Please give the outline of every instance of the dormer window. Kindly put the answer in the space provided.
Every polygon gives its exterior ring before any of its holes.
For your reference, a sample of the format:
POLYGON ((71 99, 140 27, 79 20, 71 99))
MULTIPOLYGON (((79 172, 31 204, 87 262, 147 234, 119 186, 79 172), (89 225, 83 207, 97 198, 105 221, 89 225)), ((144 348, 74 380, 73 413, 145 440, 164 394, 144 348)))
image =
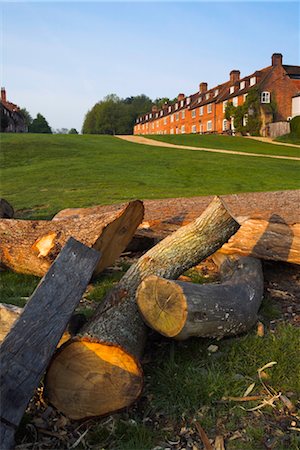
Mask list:
POLYGON ((241 81, 243 82, 240 82, 240 90, 241 90, 245 88, 245 81, 241 81))
POLYGON ((216 89, 214 93, 215 98, 219 93, 219 89, 216 89))
POLYGON ((158 113, 156 113, 155 117, 156 115, 156 119, 158 117, 158 113))
POLYGON ((252 86, 256 84, 256 77, 251 77, 250 80, 250 86, 252 86))
POLYGON ((184 105, 184 100, 181 100, 180 105, 182 108, 184 105))
POLYGON ((266 91, 265 91, 261 93, 261 103, 270 103, 270 92, 266 91))
POLYGON ((198 103, 201 103, 202 99, 202 97, 199 97, 198 99, 198 103))
POLYGON ((168 111, 170 114, 171 110, 171 106, 168 107, 168 111))
POLYGON ((178 108, 178 103, 176 103, 175 106, 175 110, 179 109, 178 108))
POLYGON ((160 116, 163 116, 163 110, 160 111, 160 116))
POLYGON ((205 97, 207 98, 205 99, 209 99, 210 98, 210 94, 208 92, 205 97))
POLYGON ((151 120, 152 117, 152 113, 150 113, 149 117, 151 120))
POLYGON ((234 86, 231 86, 229 90, 230 94, 234 93, 234 86))
POLYGON ((191 100, 189 96, 186 100, 186 104, 189 105, 191 100))

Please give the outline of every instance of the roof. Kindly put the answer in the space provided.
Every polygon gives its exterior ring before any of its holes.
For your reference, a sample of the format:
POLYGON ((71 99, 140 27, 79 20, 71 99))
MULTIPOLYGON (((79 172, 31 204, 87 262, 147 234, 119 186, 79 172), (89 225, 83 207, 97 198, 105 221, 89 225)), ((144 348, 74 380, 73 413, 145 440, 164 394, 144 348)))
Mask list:
POLYGON ((300 79, 300 66, 284 65, 283 66, 284 70, 285 70, 291 79, 300 79))
POLYGON ((10 111, 13 112, 19 112, 20 110, 20 109, 17 105, 7 101, 3 101, 1 98, 0 101, 3 105, 4 106, 10 111))

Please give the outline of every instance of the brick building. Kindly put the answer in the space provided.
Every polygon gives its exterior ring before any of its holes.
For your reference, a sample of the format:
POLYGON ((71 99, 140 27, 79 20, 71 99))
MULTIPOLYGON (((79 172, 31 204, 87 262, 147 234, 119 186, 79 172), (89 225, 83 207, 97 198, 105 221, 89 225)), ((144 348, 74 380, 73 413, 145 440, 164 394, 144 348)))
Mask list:
MULTIPOLYGON (((235 106, 243 105, 250 90, 256 88, 259 93, 260 103, 261 135, 268 135, 268 124, 274 121, 287 121, 292 115, 292 98, 296 98, 300 91, 300 66, 282 65, 282 54, 276 53, 272 55, 271 65, 242 78, 239 70, 231 70, 229 80, 219 85, 209 89, 206 82, 200 83, 198 91, 190 96, 179 94, 176 103, 166 104, 160 109, 154 106, 151 112, 137 118, 134 128, 134 134, 173 134, 196 133, 229 133, 234 132, 234 120, 227 121, 224 114, 226 106, 230 101, 235 106), (271 112, 267 105, 271 103, 276 104, 275 113, 271 112)), ((247 122, 247 113, 242 119, 247 122)))
POLYGON ((1 120, 1 132, 27 132, 28 128, 26 124, 23 116, 20 112, 20 108, 15 104, 11 102, 7 101, 5 88, 1 88, 0 108, 1 120))

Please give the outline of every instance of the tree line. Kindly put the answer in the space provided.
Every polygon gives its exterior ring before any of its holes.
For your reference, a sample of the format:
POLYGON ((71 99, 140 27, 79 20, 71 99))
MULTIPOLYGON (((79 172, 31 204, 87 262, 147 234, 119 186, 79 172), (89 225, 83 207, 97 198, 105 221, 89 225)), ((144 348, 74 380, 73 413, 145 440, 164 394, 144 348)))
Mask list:
POLYGON ((166 102, 174 101, 167 98, 158 98, 153 101, 147 96, 143 94, 137 96, 133 96, 125 98, 120 98, 114 94, 107 95, 103 100, 96 103, 87 113, 84 120, 82 131, 85 134, 109 134, 113 135, 118 134, 132 134, 134 125, 137 117, 150 111, 155 104, 159 108, 166 102))

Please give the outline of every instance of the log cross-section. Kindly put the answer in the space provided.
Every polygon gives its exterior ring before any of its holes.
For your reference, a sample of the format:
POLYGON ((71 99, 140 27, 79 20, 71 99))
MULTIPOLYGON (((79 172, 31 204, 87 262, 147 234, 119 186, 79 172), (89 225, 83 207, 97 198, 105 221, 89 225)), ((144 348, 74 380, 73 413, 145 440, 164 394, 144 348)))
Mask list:
POLYGON ((214 252, 236 232, 239 226, 220 199, 216 197, 200 217, 166 238, 141 257, 127 272, 115 288, 109 292, 92 318, 87 324, 81 335, 69 341, 56 352, 49 367, 45 382, 47 396, 51 403, 69 417, 75 419, 81 419, 92 416, 99 416, 111 413, 128 406, 135 401, 141 392, 143 383, 143 375, 139 360, 144 348, 146 336, 146 328, 138 311, 135 299, 136 291, 140 283, 146 276, 153 274, 169 278, 176 278, 183 272, 214 252))
POLYGON ((233 258, 225 259, 220 269, 221 283, 196 284, 179 281, 173 281, 152 275, 143 280, 137 291, 137 304, 146 323, 154 330, 165 336, 181 340, 191 337, 221 337, 237 334, 249 330, 257 320, 257 313, 263 297, 263 276, 261 263, 258 259, 247 257, 233 258))
POLYGON ((25 307, 20 317, 15 323, 13 327, 0 346, 0 399, 0 446, 1 450, 10 450, 13 446, 15 429, 17 428, 27 405, 44 372, 74 310, 81 298, 96 266, 100 256, 99 252, 86 246, 71 237, 45 276, 41 281, 25 307))

